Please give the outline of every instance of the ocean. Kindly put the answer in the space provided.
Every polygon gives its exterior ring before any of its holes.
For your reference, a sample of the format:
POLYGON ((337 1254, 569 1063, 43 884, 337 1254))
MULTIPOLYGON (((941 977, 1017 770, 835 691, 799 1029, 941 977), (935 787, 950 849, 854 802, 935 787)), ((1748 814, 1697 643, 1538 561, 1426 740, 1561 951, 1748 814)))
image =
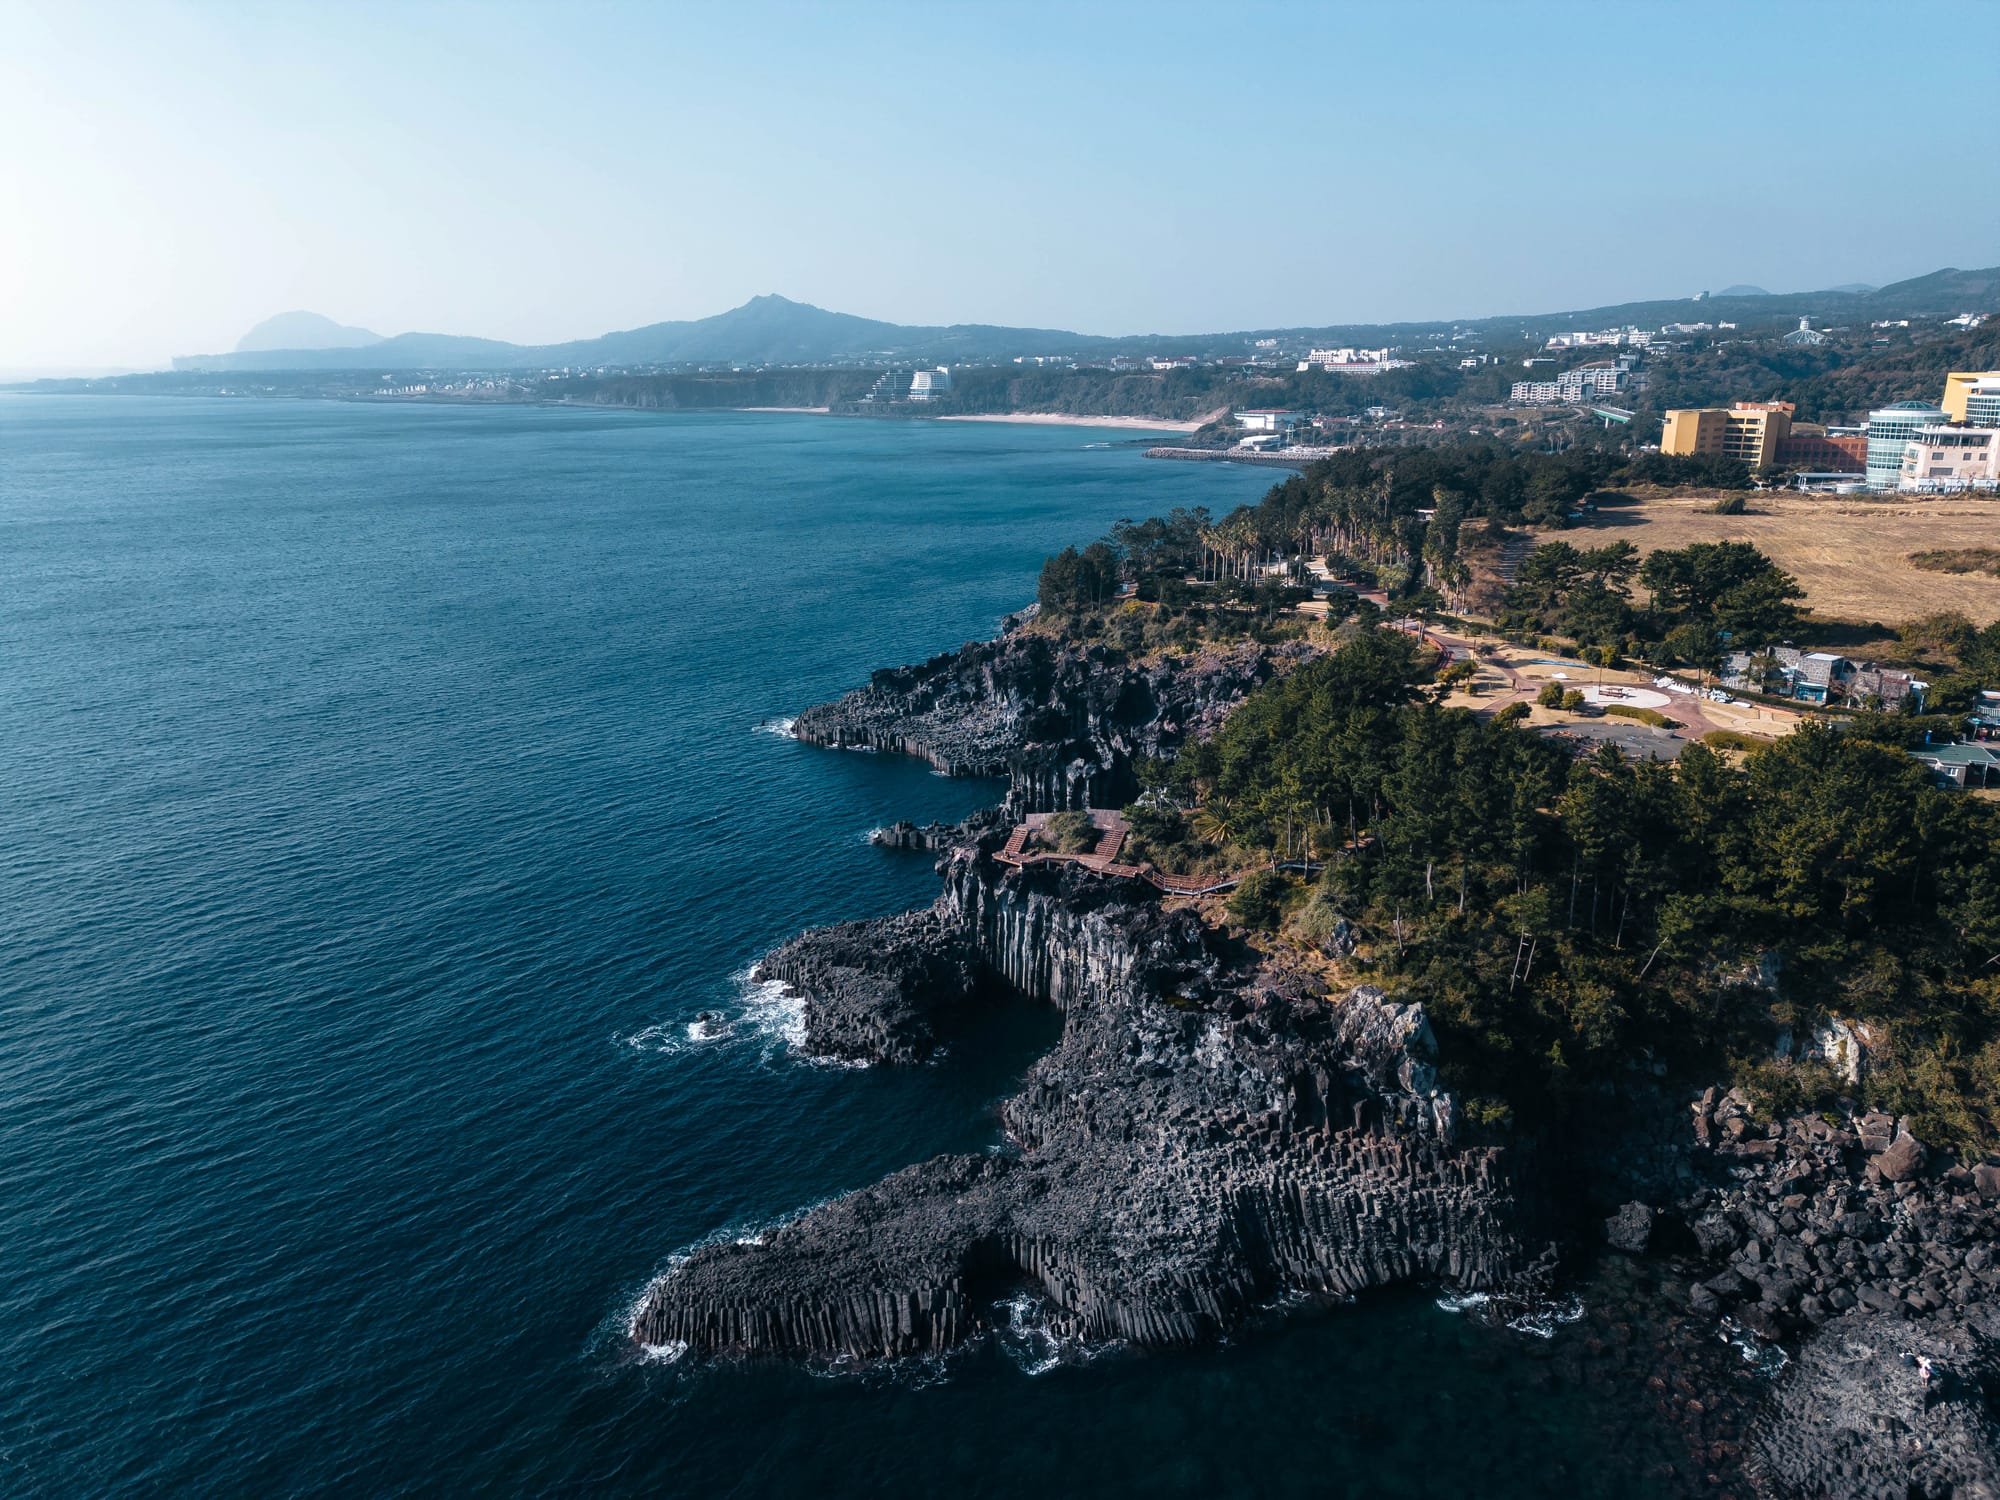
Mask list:
POLYGON ((759 953, 806 926, 927 903, 936 887, 927 858, 870 848, 873 825, 961 816, 1002 791, 897 759, 798 746, 770 725, 894 665, 985 635, 1029 597, 1044 553, 1177 504, 1227 511, 1282 477, 1263 469, 1147 462, 1129 432, 743 413, 651 414, 559 409, 0 395, 0 1493, 234 1495, 1277 1495, 1636 1494, 1651 1428, 1608 1413, 1566 1328, 1496 1330, 1439 1308, 1432 1289, 1387 1294, 1188 1354, 1053 1349, 1025 1336, 933 1363, 857 1372, 667 1361, 631 1346, 630 1310, 675 1253, 714 1235, 739 1235, 933 1153, 992 1145, 995 1106, 1058 1023, 1026 1005, 930 1068, 898 1072, 813 1065, 791 1051, 797 1014, 745 978, 759 953))

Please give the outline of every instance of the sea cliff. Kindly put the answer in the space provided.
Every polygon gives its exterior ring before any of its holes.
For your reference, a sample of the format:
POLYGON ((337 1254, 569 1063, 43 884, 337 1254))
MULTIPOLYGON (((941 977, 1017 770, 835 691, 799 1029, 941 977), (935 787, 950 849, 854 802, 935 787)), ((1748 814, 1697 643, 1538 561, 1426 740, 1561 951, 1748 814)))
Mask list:
POLYGON ((1335 990, 1138 883, 1055 864, 1013 869, 992 858, 1020 813, 1124 801, 1138 756, 1171 756, 1304 651, 1251 647, 1141 663, 1019 629, 914 667, 877 672, 868 687, 798 717, 803 740, 917 755, 948 774, 1011 776, 1008 804, 957 829, 906 830, 883 842, 935 850, 942 888, 929 909, 806 933, 770 953, 758 971, 801 997, 809 1052, 886 1065, 922 1062, 981 1007, 1041 1003, 1061 1010, 1062 1036, 999 1109, 1006 1139, 996 1151, 921 1162, 748 1241, 698 1248, 650 1291, 633 1326, 638 1340, 707 1352, 872 1359, 946 1350, 997 1325, 1028 1294, 1054 1334, 1154 1348, 1204 1342, 1284 1299, 1325 1299, 1411 1280, 1531 1305, 1592 1255, 1630 1256, 1622 1336, 1658 1337, 1661 1368, 1681 1361, 1671 1339, 1731 1337, 1780 1373, 1751 1391, 1648 1379, 1686 1423, 1696 1464, 1774 1495, 2000 1495, 1991 1391, 2000 1387, 2000 1167, 1961 1164, 1885 1114, 1760 1118, 1742 1092, 1672 1078, 1634 1058, 1629 1076, 1602 1080, 1601 1106, 1554 1133, 1475 1131, 1436 1074, 1436 1044, 1422 1006, 1365 985, 1335 990))
POLYGON ((1314 651, 1300 642, 1270 648, 1253 644, 1153 661, 1130 661, 1103 645, 1082 645, 1018 628, 913 666, 877 670, 867 686, 798 715, 791 732, 807 744, 912 755, 947 775, 1009 778, 1011 808, 1025 812, 1122 805, 1138 792, 1132 769, 1135 757, 1170 758, 1188 739, 1209 733, 1249 692, 1314 651))
POLYGON ((811 933, 774 953, 765 970, 801 988, 809 1037, 829 1037, 840 1055, 901 1062, 925 1053, 956 1007, 1041 1000, 1063 1010, 1063 1036, 1001 1108, 1008 1150, 924 1162, 774 1230, 757 1242, 702 1248, 653 1290, 634 1331, 642 1341, 710 1351, 872 1357, 932 1352, 991 1326, 1006 1296, 1028 1289, 1058 1334, 1154 1347, 1195 1343, 1222 1333, 1282 1294, 1342 1295, 1414 1278, 1529 1297, 1547 1284, 1554 1248, 1533 1233, 1512 1153, 1462 1139, 1454 1100, 1435 1081, 1432 1040, 1422 1012, 1365 987, 1342 996, 1233 964, 1192 911, 1168 911, 1144 888, 1058 870, 1004 871, 976 840, 946 855, 944 890, 929 913, 811 933))

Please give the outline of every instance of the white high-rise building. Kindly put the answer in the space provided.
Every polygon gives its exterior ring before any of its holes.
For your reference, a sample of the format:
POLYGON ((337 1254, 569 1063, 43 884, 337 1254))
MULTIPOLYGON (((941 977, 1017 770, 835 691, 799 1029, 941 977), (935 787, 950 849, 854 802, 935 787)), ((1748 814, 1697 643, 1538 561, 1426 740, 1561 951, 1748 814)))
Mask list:
POLYGON ((1869 488, 1879 490, 1896 490, 1901 482, 1906 447, 1921 428, 1945 425, 1948 414, 1940 408, 1921 401, 1910 400, 1871 412, 1868 417, 1866 475, 1869 488))

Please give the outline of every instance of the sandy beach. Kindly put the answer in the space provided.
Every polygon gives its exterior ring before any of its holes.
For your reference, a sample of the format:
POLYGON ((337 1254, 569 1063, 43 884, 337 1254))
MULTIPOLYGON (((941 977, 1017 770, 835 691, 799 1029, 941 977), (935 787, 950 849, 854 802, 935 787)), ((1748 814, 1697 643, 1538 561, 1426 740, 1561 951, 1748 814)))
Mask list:
POLYGON ((942 416, 932 420, 967 422, 982 422, 1115 428, 1192 433, 1202 425, 1199 421, 1182 421, 1124 416, 1088 416, 1052 413, 1007 413, 1003 414, 971 414, 942 416))
MULTIPOLYGON (((1183 421, 1125 416, 1089 416, 1054 413, 998 413, 994 414, 960 414, 926 417, 921 420, 1050 425, 1126 429, 1163 432, 1192 433, 1203 424, 1199 421, 1183 421)), ((732 409, 747 412, 828 414, 828 406, 747 406, 732 409)))

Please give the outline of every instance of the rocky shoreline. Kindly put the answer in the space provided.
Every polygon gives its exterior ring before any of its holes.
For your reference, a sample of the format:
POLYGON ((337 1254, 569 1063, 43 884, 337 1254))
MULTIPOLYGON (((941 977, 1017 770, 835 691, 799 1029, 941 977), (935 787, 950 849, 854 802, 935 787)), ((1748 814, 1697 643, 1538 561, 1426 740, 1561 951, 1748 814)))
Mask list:
POLYGON ((1058 1335, 1160 1348, 1213 1340, 1281 1297, 1332 1298, 1410 1280, 1531 1305, 1556 1285, 1562 1260, 1606 1252, 1634 1266, 1603 1347, 1640 1350, 1617 1363, 1637 1378, 1687 1434, 1695 1493, 1750 1488, 1772 1495, 2000 1497, 1992 1392, 2000 1392, 1999 1166, 1955 1163, 1879 1113, 1760 1121, 1740 1093, 1676 1088, 1646 1073, 1618 1085, 1598 1135, 1552 1141, 1474 1131, 1438 1081, 1424 1013, 1365 986, 1342 995, 1234 943, 1141 885, 1056 867, 1010 870, 990 858, 1018 813, 1127 801, 1136 756, 1170 756, 1299 652, 1253 647, 1148 665, 1016 630, 914 667, 874 673, 869 687, 799 716, 793 733, 810 743, 911 753, 950 774, 1011 776, 1008 807, 956 829, 895 825, 878 843, 936 851, 943 889, 930 909, 806 933, 769 954, 757 971, 803 998, 807 1051, 854 1061, 917 1064, 984 1007, 1039 1001, 1062 1011, 1062 1036, 1001 1108, 1005 1149, 919 1163, 746 1243, 702 1247, 651 1290, 633 1326, 637 1340, 719 1354, 874 1358, 938 1352, 992 1329, 1013 1294, 1029 1291, 1058 1335), (1792 1353, 1781 1375, 1748 1393, 1698 1360, 1667 1380, 1695 1337, 1792 1353))
POLYGON ((946 775, 1009 778, 1011 809, 1026 812, 1123 805, 1138 793, 1132 764, 1136 757, 1169 758, 1191 738, 1205 736, 1252 690, 1314 652, 1301 642, 1269 647, 1246 645, 1169 662, 1131 664, 1103 645, 1081 646, 1017 628, 910 667, 878 669, 867 686, 797 715, 790 732, 806 744, 911 755, 946 775))
POLYGON ((1165 910, 1145 889, 1060 869, 1003 870, 977 840, 945 857, 945 889, 932 911, 811 932, 774 953, 759 973, 795 984, 806 999, 807 1039, 826 1038, 835 1055, 899 1063, 926 1056, 959 1009, 1009 1001, 971 982, 976 971, 1064 1012, 1063 1036, 1000 1110, 1011 1151, 928 1161, 813 1211, 756 1242, 702 1248, 654 1290, 634 1329, 641 1341, 722 1353, 879 1357, 937 1352, 991 1326, 996 1303, 1025 1286, 1043 1300, 1057 1335, 1154 1347, 1197 1344, 1226 1332, 1279 1295, 1338 1296, 1413 1279, 1531 1299, 1549 1286, 1556 1250, 1532 1233, 1517 1150, 1463 1140, 1451 1096, 1435 1084, 1433 1042, 1420 1007, 1394 1005, 1372 988, 1333 998, 1275 975, 1234 971, 1194 912, 1165 910))

